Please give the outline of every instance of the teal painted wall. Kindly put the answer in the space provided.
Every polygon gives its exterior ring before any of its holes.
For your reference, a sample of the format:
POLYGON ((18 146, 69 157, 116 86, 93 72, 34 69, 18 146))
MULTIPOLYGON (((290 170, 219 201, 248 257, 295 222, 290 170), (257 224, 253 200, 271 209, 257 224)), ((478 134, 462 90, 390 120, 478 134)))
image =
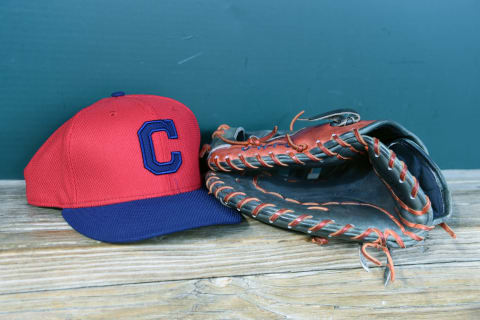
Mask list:
POLYGON ((0 5, 0 173, 0 178, 21 178, 23 168, 36 150, 55 129, 79 110, 114 91, 156 94, 172 97, 188 105, 195 113, 205 135, 221 123, 256 128, 272 127, 276 123, 286 128, 292 116, 302 109, 314 115, 335 108, 354 108, 360 111, 364 119, 394 119, 418 134, 430 148, 431 153, 442 168, 478 168, 479 148, 475 145, 480 111, 480 0, 375 1, 301 0, 250 1, 210 0, 201 1, 159 0, 20 1, 1 0, 0 5))

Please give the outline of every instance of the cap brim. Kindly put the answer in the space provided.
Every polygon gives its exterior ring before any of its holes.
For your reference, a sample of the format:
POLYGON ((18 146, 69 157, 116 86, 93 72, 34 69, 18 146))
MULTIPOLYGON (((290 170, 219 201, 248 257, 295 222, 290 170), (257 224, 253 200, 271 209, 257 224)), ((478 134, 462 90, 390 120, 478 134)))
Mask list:
POLYGON ((63 209, 62 214, 65 220, 78 232, 90 238, 105 242, 116 243, 134 242, 184 230, 213 225, 234 224, 242 221, 241 215, 233 209, 224 206, 208 193, 206 189, 201 189, 176 195, 139 200, 95 207, 63 209))

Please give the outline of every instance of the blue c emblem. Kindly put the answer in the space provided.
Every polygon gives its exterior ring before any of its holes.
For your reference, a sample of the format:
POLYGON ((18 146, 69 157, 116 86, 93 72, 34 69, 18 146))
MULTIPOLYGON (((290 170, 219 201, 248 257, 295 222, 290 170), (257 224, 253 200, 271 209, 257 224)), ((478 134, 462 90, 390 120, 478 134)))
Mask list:
POLYGON ((171 152, 171 159, 167 162, 158 162, 155 156, 155 152, 152 139, 152 133, 160 131, 165 131, 167 135, 168 139, 177 139, 178 137, 174 122, 168 118, 163 120, 146 121, 139 130, 138 133, 143 159, 144 167, 151 172, 157 175, 167 174, 176 172, 182 164, 182 160, 181 153, 178 151, 171 152))

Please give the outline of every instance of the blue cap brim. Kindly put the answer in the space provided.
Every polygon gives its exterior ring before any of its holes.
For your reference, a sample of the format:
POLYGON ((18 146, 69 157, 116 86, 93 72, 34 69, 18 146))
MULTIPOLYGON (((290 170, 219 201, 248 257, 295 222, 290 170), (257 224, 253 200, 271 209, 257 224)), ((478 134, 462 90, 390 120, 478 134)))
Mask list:
POLYGON ((235 224, 242 221, 241 215, 233 209, 224 206, 212 196, 208 194, 206 189, 202 189, 170 196, 138 200, 102 206, 70 209, 63 209, 62 214, 65 220, 78 232, 90 238, 104 242, 117 243, 134 242, 184 230, 213 225, 235 224))

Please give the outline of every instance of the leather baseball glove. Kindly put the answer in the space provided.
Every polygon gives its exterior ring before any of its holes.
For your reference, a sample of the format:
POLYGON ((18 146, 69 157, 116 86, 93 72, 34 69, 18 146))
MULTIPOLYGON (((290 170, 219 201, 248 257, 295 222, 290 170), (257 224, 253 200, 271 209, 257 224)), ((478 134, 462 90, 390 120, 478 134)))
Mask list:
POLYGON ((208 152, 207 163, 210 169, 206 176, 206 186, 215 197, 225 205, 234 208, 251 217, 274 226, 308 234, 316 244, 326 244, 329 237, 359 242, 361 262, 368 272, 367 259, 377 265, 382 264, 367 252, 367 248, 375 248, 384 252, 387 258, 385 283, 396 278, 390 248, 403 248, 412 246, 423 240, 429 231, 439 225, 455 238, 455 234, 445 223, 452 213, 451 198, 446 182, 439 168, 431 159, 425 146, 419 138, 399 124, 392 121, 360 121, 359 113, 349 109, 342 109, 309 118, 300 118, 303 111, 293 118, 289 131, 281 132, 276 127, 271 131, 246 131, 242 128, 233 128, 223 124, 213 133, 211 145, 204 145, 201 156, 208 152), (323 121, 294 132, 295 121, 323 121))

